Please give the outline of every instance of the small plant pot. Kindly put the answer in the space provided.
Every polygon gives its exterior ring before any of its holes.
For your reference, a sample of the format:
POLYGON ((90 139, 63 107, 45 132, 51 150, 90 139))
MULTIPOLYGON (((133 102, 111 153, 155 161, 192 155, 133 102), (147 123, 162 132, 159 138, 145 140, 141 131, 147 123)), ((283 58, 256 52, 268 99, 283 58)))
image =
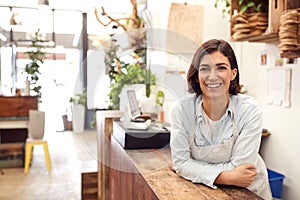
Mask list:
POLYGON ((85 106, 84 106, 80 104, 75 104, 72 106, 73 120, 72 118, 73 126, 73 131, 77 133, 81 133, 84 132, 85 113, 85 106))

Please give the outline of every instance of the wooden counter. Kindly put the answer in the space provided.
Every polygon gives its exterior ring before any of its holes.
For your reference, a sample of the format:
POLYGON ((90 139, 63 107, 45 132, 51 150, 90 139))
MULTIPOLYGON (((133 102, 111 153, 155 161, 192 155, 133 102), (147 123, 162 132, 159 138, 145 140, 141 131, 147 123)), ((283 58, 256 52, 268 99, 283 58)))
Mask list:
POLYGON ((36 110, 38 107, 38 101, 36 96, 0 96, 0 111, 1 109, 0 116, 1 118, 6 117, 28 117, 29 113, 29 110, 32 109, 36 110))
POLYGON ((0 96, 0 147, 1 153, 0 167, 22 167, 24 162, 24 144, 26 139, 28 135, 28 130, 29 110, 32 109, 36 110, 38 107, 38 100, 36 96, 0 96))
POLYGON ((98 199, 104 200, 108 200, 109 198, 109 179, 110 169, 109 165, 110 159, 110 140, 112 132, 113 122, 116 119, 120 118, 122 114, 121 112, 113 111, 97 111, 96 109, 96 122, 97 132, 98 154, 98 199))
POLYGON ((29 116, 29 110, 32 109, 36 110, 38 107, 38 100, 36 96, 0 96, 0 144, 7 139, 4 138, 8 137, 7 141, 8 140, 14 142, 24 142, 27 137, 27 132, 29 116), (16 138, 14 134, 12 133, 20 132, 20 136, 22 133, 21 139, 16 138), (26 130, 26 134, 24 135, 22 130, 26 130), (12 132, 11 137, 9 132, 12 132))
POLYGON ((99 183, 98 198, 101 199, 125 200, 135 199, 148 200, 146 199, 177 200, 201 199, 205 200, 222 199, 228 200, 239 199, 262 199, 247 189, 230 186, 220 186, 215 190, 201 184, 195 184, 180 177, 170 169, 171 163, 170 148, 137 150, 124 150, 114 137, 111 136, 112 131, 112 124, 114 120, 114 116, 109 116, 97 112, 97 127, 98 134, 99 154, 99 163, 98 179, 99 183), (107 132, 103 132, 105 129, 107 132))

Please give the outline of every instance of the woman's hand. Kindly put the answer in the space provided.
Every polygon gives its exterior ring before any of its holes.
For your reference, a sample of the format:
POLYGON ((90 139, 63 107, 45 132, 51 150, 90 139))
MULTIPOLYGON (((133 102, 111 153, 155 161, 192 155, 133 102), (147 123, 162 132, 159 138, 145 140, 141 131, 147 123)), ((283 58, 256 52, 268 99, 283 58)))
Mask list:
POLYGON ((250 164, 245 164, 237 166, 234 170, 231 171, 231 172, 233 184, 234 185, 242 187, 248 187, 252 182, 257 174, 256 168, 254 165, 250 164))
POLYGON ((257 174, 256 168, 254 165, 250 164, 243 164, 236 167, 236 168, 230 171, 225 171, 221 172, 219 176, 216 178, 215 183, 218 184, 233 185, 243 187, 248 187, 252 182, 257 174))

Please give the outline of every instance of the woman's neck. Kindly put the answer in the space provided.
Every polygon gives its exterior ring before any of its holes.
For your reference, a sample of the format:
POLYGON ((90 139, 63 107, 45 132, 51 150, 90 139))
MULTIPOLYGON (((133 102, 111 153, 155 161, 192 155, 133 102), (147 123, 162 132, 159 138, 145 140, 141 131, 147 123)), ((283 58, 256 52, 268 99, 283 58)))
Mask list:
POLYGON ((212 98, 203 96, 202 101, 203 101, 202 106, 203 109, 207 116, 212 120, 218 120, 222 117, 226 110, 229 102, 229 98, 226 94, 224 97, 216 98, 212 98))

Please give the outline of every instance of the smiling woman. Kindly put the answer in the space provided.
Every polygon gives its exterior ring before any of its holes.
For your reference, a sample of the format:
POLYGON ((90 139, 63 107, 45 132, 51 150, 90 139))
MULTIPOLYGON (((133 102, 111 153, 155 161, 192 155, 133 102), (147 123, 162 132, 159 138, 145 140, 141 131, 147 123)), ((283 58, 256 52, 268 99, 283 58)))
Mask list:
POLYGON ((236 94, 240 92, 239 78, 238 67, 235 55, 232 48, 224 40, 225 44, 218 40, 211 40, 210 42, 204 43, 202 47, 198 49, 194 56, 191 66, 188 71, 187 80, 190 86, 189 88, 189 92, 194 93, 198 95, 202 94, 201 84, 199 84, 198 75, 203 74, 202 70, 207 71, 205 70, 211 71, 210 67, 217 66, 221 71, 224 70, 224 67, 234 73, 234 79, 230 80, 230 84, 229 91, 230 94, 236 94), (221 54, 221 58, 217 56, 221 54), (201 64, 200 62, 201 59, 201 64))
POLYGON ((237 69, 236 68, 232 69, 230 64, 228 58, 218 51, 217 51, 210 54, 203 56, 202 61, 199 68, 199 73, 198 78, 199 76, 200 87, 203 93, 207 94, 202 97, 208 96, 213 97, 213 95, 219 95, 217 94, 224 95, 229 94, 225 92, 229 89, 230 85, 230 81, 234 80, 237 73, 237 69))
POLYGON ((255 193, 264 199, 272 199, 268 181, 267 170, 263 160, 258 153, 261 138, 262 124, 262 114, 257 102, 251 97, 240 93, 239 78, 239 71, 235 55, 229 43, 223 40, 212 39, 202 44, 196 52, 189 69, 187 76, 190 94, 184 97, 176 103, 171 114, 172 124, 170 145, 174 170, 182 177, 195 183, 201 183, 210 187, 216 189, 216 184, 229 185, 233 185, 246 188, 255 193))

